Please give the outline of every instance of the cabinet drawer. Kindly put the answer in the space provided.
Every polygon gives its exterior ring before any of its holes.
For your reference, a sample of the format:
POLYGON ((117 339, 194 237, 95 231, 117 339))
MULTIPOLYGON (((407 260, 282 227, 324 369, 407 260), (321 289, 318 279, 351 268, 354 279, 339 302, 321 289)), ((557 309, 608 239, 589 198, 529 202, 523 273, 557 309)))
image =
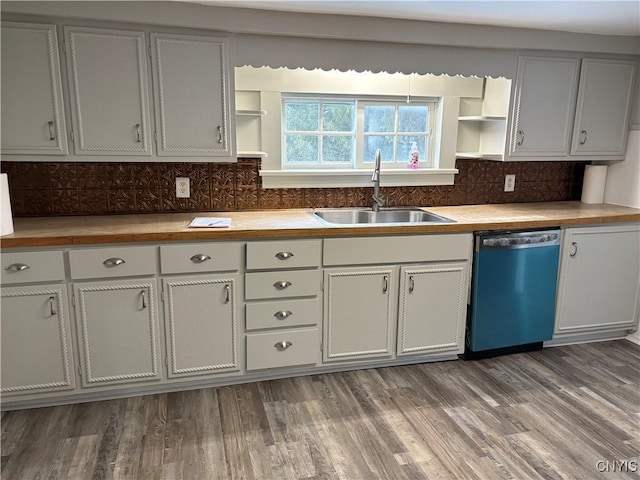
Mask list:
POLYGON ((165 245, 160 247, 161 272, 164 274, 209 272, 220 271, 235 271, 240 268, 241 258, 241 249, 239 243, 199 243, 195 244, 165 245))
POLYGON ((47 252, 2 253, 1 258, 1 280, 3 285, 23 283, 64 280, 65 276, 64 268, 63 255, 62 251, 49 251, 47 252))
POLYGON ((319 332, 317 328, 310 329, 286 330, 266 333, 253 333, 247 335, 247 370, 251 370, 282 367, 317 363, 320 345, 319 338, 319 332))
POLYGON ((151 246, 143 247, 121 247, 88 249, 70 250, 69 255, 72 279, 102 278, 149 275, 156 274, 155 248, 151 246))
POLYGON ((247 300, 257 299, 280 298, 306 296, 314 296, 318 294, 320 289, 320 270, 303 270, 301 271, 291 271, 271 272, 249 273, 245 273, 245 296, 247 300))
POLYGON ((246 330, 252 330, 270 328, 277 328, 308 325, 318 325, 320 316, 320 301, 316 298, 311 299, 281 300, 275 301, 251 303, 246 305, 246 330))
POLYGON ((320 265, 321 257, 321 240, 291 240, 289 241, 275 241, 253 242, 247 244, 247 269, 283 269, 303 267, 315 267, 320 265))

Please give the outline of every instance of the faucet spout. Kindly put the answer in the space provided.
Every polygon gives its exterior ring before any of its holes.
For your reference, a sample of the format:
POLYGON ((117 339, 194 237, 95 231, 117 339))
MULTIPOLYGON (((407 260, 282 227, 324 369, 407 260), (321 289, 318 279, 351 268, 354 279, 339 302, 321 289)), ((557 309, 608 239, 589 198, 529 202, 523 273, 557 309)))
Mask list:
POLYGON ((372 180, 374 189, 373 196, 373 202, 372 209, 374 212, 378 212, 381 206, 384 206, 385 202, 380 195, 380 180, 381 158, 381 150, 378 148, 375 153, 375 164, 371 180, 372 180))

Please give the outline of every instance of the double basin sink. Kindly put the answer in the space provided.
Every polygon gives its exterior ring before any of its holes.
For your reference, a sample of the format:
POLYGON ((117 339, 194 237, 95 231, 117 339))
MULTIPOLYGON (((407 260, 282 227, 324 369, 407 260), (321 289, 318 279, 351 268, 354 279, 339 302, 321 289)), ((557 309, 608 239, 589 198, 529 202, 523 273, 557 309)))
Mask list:
POLYGON ((376 212, 370 209, 355 209, 346 208, 342 209, 321 210, 313 212, 312 214, 327 224, 353 225, 406 224, 425 224, 448 223, 454 223, 456 221, 416 208, 383 209, 376 212))

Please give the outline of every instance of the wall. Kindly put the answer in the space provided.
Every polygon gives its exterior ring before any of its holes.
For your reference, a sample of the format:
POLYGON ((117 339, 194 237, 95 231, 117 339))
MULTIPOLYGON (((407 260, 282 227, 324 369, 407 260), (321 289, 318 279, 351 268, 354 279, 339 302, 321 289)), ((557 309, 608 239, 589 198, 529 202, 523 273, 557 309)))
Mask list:
POLYGON ((640 208, 640 130, 630 130, 625 161, 610 164, 607 170, 607 175, 604 202, 608 203, 638 208, 640 208))
MULTIPOLYGON (((237 164, 165 163, 89 163, 1 162, 0 171, 8 174, 13 216, 32 216, 212 211, 288 208, 313 208, 349 206, 362 207, 371 205, 372 188, 263 189, 258 171, 260 166, 258 159, 240 159, 237 164), (190 199, 176 199, 175 194, 175 179, 179 176, 190 176, 192 194, 190 199)), ((507 163, 479 160, 457 160, 456 166, 459 170, 453 186, 405 187, 382 187, 382 194, 390 206, 436 206, 470 204, 551 201, 580 199, 584 162, 529 162, 507 163), (516 174, 515 192, 503 192, 505 174, 516 174)))

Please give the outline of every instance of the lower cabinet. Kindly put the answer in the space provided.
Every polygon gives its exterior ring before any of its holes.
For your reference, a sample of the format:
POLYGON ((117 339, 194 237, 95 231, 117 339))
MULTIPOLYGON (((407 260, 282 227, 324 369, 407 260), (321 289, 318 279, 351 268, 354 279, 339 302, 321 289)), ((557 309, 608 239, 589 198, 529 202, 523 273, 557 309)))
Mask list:
POLYGON ((632 224, 624 226, 565 228, 563 240, 556 310, 556 322, 554 338, 567 334, 587 333, 592 331, 630 328, 638 323, 640 280, 640 224, 632 224))
POLYGON ((238 283, 238 275, 218 275, 210 276, 163 278, 163 282, 166 342, 168 358, 168 377, 196 375, 238 370, 238 325, 236 311, 236 287, 238 283))
POLYGON ((70 390, 75 388, 75 376, 71 343, 71 332, 68 311, 66 286, 61 284, 32 286, 2 287, 1 318, 1 384, 3 397, 14 394, 41 393, 62 390, 70 390))
POLYGON ((159 363, 160 349, 156 294, 156 280, 152 278, 130 280, 74 283, 75 308, 82 369, 82 386, 93 386, 160 379, 159 363))
POLYGON ((468 269, 468 261, 452 263, 405 267, 400 268, 400 277, 401 281, 398 326, 397 355, 441 353, 463 353, 466 316, 466 304, 468 269))
POLYGON ((392 336, 394 325, 394 303, 397 267, 367 267, 366 268, 326 269, 324 274, 325 296, 325 303, 323 361, 334 361, 365 359, 391 356, 393 352, 392 347, 392 336))

